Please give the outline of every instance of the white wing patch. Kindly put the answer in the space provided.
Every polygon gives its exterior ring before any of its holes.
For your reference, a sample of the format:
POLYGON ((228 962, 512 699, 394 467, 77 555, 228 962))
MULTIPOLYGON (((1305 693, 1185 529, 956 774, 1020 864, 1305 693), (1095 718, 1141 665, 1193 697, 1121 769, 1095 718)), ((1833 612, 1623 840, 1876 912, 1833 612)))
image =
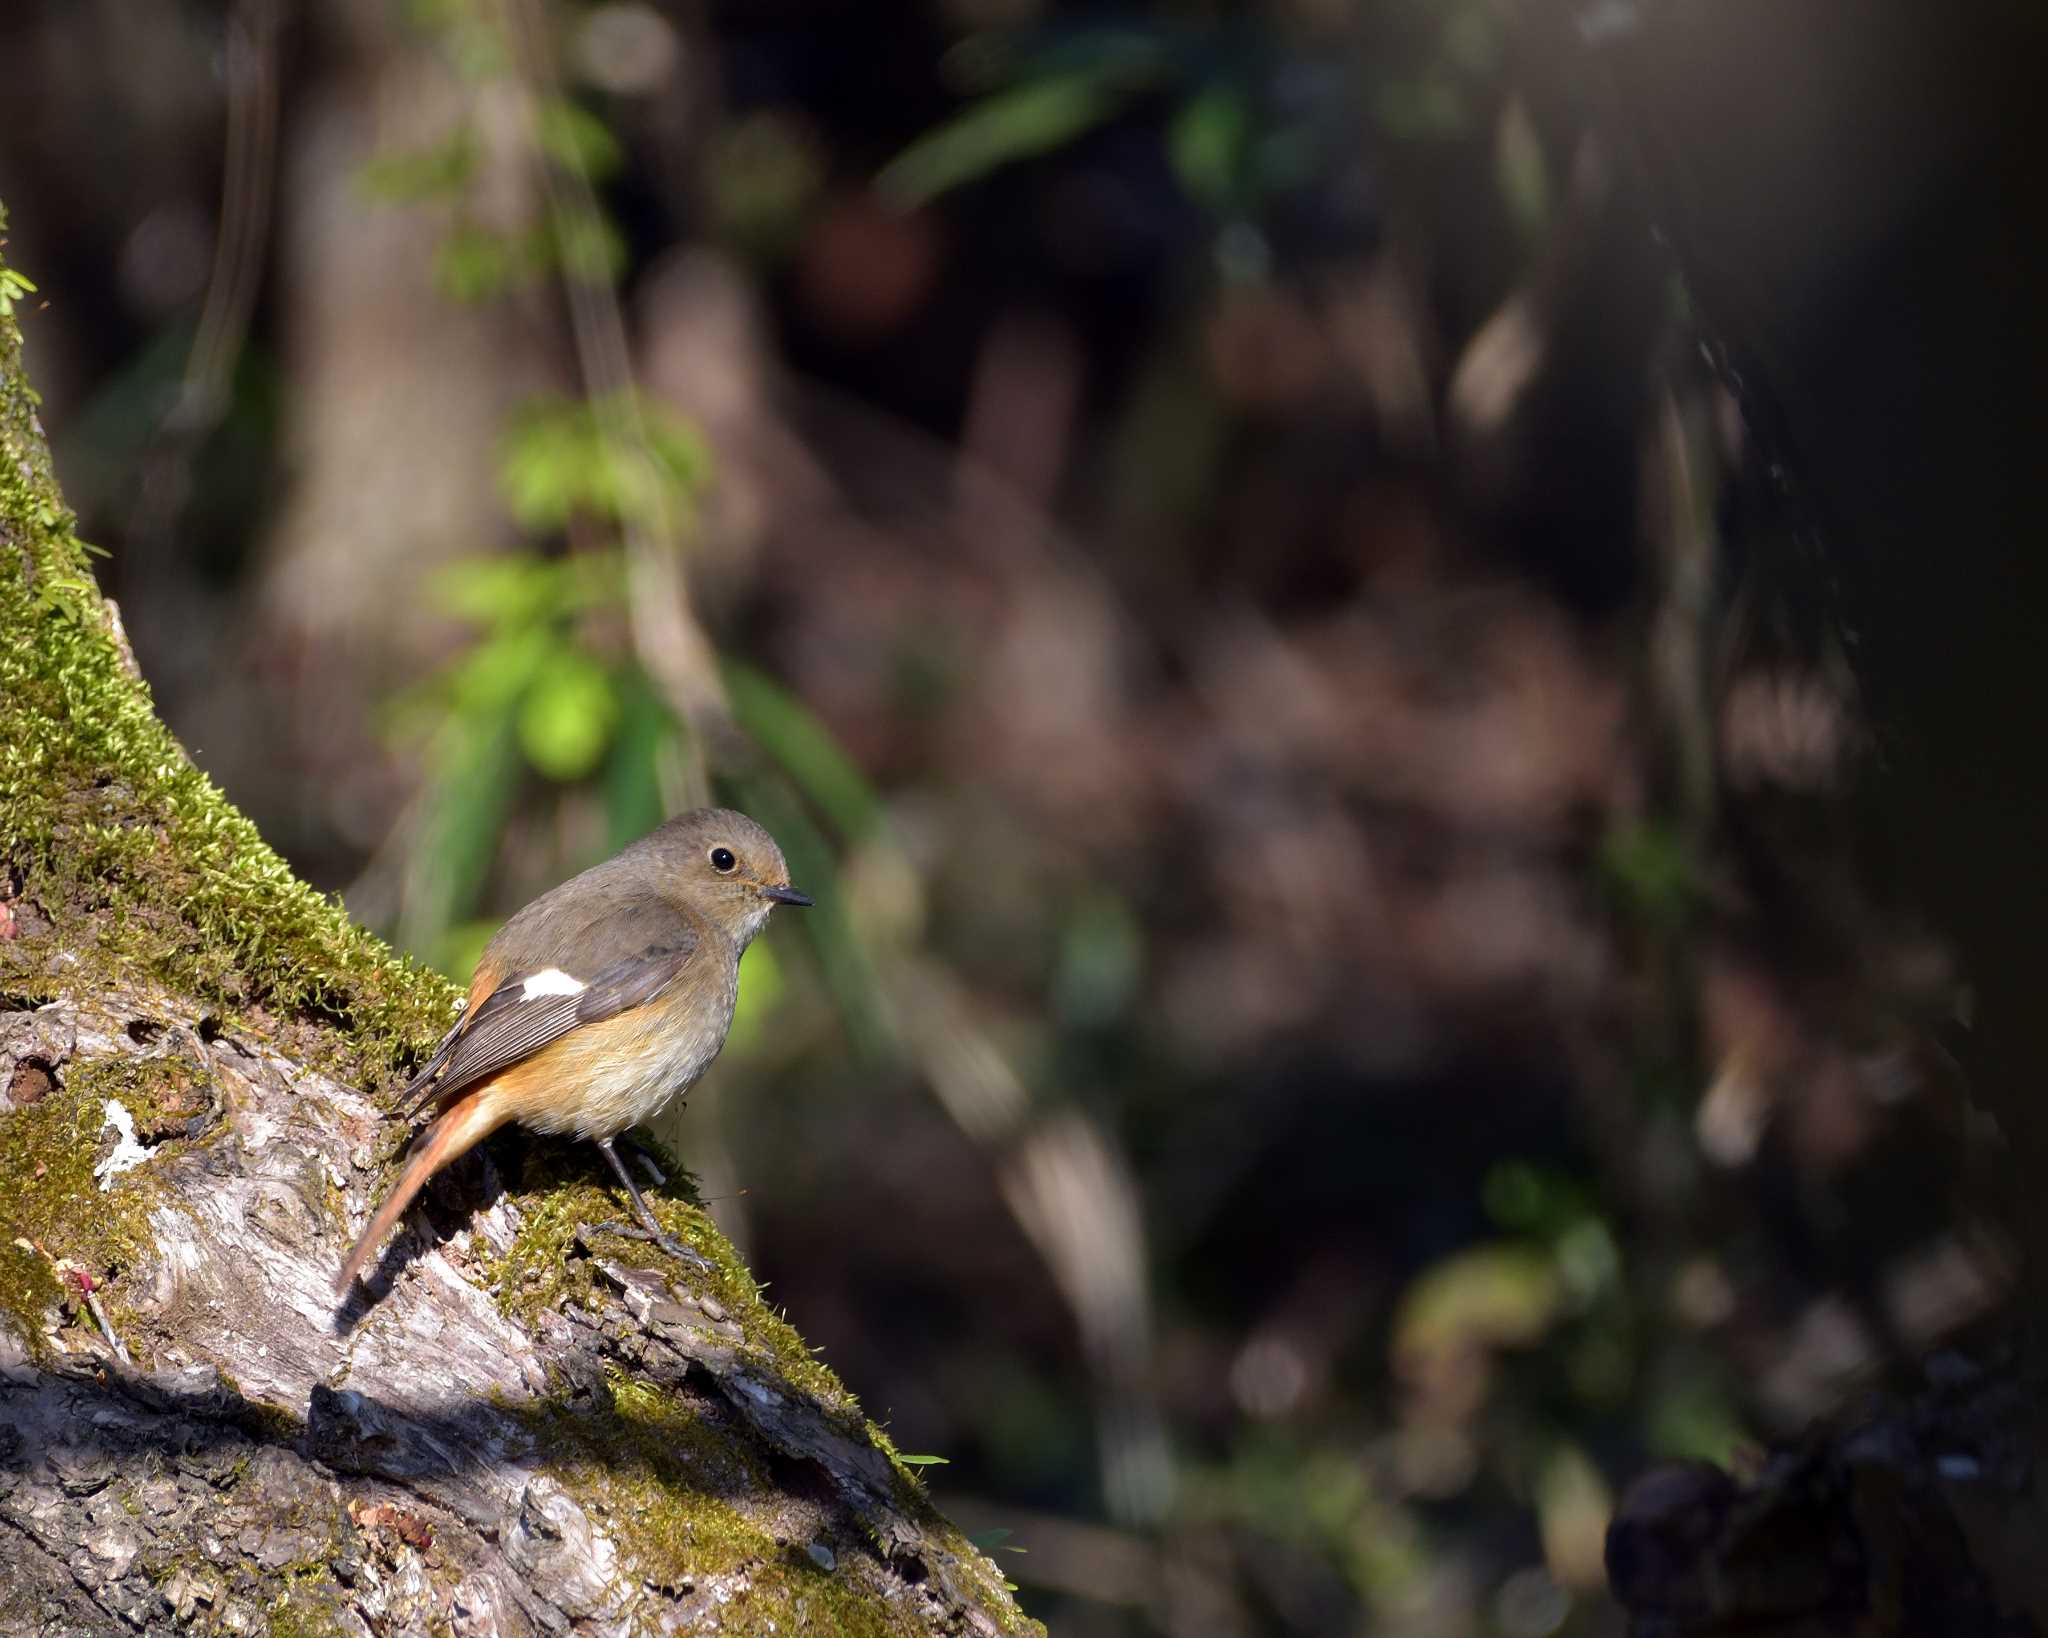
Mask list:
POLYGON ((523 981, 522 1000, 530 1001, 549 996, 571 996, 581 994, 587 987, 585 983, 557 968, 550 968, 534 973, 523 981))

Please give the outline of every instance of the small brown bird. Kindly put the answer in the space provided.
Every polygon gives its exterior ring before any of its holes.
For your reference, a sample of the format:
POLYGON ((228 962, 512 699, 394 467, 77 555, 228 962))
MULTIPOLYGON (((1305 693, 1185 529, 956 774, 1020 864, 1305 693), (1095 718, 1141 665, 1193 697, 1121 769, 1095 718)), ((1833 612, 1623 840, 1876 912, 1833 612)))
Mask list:
POLYGON ((700 809, 680 815, 607 860, 549 891, 515 914, 489 943, 477 965, 461 1018, 400 1097, 404 1117, 432 1102, 438 1114, 412 1149, 403 1173, 348 1256, 334 1285, 340 1295, 429 1179, 507 1122, 544 1134, 572 1134, 595 1142, 624 1186, 646 1235, 671 1254, 689 1260, 691 1254, 662 1231, 614 1149, 612 1140, 694 1083, 722 1049, 735 1010, 740 956, 778 904, 807 906, 813 901, 791 887, 782 851, 762 827, 734 810, 700 809))

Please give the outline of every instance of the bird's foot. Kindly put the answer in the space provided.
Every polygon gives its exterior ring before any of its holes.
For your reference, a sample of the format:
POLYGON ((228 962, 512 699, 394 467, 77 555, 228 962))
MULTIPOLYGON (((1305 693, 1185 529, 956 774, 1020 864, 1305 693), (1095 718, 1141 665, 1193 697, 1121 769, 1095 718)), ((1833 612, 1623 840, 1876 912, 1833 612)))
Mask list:
POLYGON ((593 1231, 613 1234, 623 1238, 650 1243, 665 1254, 688 1266, 710 1273, 714 1266, 703 1256, 668 1233, 622 1222, 613 1221, 593 1226, 593 1231))

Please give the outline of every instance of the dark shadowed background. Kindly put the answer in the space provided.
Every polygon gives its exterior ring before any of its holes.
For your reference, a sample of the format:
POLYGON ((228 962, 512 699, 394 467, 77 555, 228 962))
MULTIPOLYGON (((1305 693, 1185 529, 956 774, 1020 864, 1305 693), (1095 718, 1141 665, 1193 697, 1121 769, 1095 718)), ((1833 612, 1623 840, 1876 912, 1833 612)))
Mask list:
MULTIPOLYGON (((1734 1459, 1885 1382, 1986 1312, 2007 1276, 2002 1246, 1954 1197, 1969 1122, 1917 1026, 1950 1006, 1949 963, 1865 891, 1842 793, 1866 742, 1826 619, 1786 561, 1802 522, 1761 461, 1647 213, 1639 170, 1592 113, 1634 10, 1391 0, 1101 7, 1036 0, 321 0, 16 0, 0 9, 0 196, 60 473, 168 723, 300 871, 420 958, 459 976, 505 913, 682 806, 711 794, 766 821, 819 904, 748 956, 740 1021, 718 1069, 660 1133, 791 1317, 908 1452, 1058 1635, 1611 1633, 1600 1546, 1616 1492, 1658 1457, 1734 1459)), ((1823 247, 1870 231, 1871 159, 1846 143, 1808 156, 1841 218, 1807 224, 1823 247)))

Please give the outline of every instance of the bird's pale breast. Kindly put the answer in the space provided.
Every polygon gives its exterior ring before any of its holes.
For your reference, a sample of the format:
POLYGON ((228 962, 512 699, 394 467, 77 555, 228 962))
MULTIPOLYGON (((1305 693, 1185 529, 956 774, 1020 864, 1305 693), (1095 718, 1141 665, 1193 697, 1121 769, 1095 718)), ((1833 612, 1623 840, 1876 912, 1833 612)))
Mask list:
POLYGON ((718 1055, 730 1027, 737 983, 729 980, 709 992, 685 990, 683 1001, 665 997, 601 1023, 572 1030, 500 1078, 500 1090, 520 1124, 542 1134, 572 1133, 581 1138, 607 1139, 652 1116, 672 1097, 692 1084, 718 1055))

